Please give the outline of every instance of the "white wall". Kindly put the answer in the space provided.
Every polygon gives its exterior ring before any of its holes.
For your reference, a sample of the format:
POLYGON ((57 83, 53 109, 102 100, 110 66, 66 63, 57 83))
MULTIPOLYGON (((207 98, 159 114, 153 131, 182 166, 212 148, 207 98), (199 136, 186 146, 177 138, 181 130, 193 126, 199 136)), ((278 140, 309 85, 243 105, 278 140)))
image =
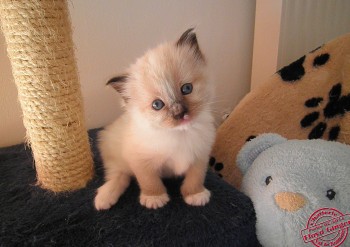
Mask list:
POLYGON ((350 0, 283 0, 281 24, 280 40, 278 60, 277 68, 280 68, 294 61, 310 51, 331 40, 343 34, 350 32, 350 0))
POLYGON ((17 91, 11 72, 10 62, 6 55, 6 49, 4 37, 0 31, 0 147, 6 145, 14 144, 14 143, 22 141, 24 136, 25 130, 21 118, 22 114, 19 103, 17 99, 17 91))
MULTIPOLYGON (((217 100, 216 109, 219 115, 233 108, 238 102, 249 90, 250 84, 255 6, 255 0, 180 0, 176 1, 166 0, 120 0, 116 1, 76 0, 69 1, 74 33, 73 37, 75 44, 86 114, 88 128, 100 127, 110 122, 120 114, 120 110, 118 97, 114 91, 105 87, 105 83, 111 76, 121 72, 140 55, 150 48, 165 40, 175 40, 189 27, 196 27, 200 45, 207 58, 209 72, 217 89, 217 100)), ((9 63, 5 51, 3 37, 0 37, 0 147, 24 141, 24 129, 22 125, 21 114, 16 97, 16 90, 11 75, 9 63)))
POLYGON ((292 62, 317 47, 343 34, 350 32, 350 0, 256 0, 256 7, 255 26, 253 55, 252 78, 252 88, 253 88, 265 82, 280 68, 292 62))
POLYGON ((278 49, 279 45, 279 39, 281 27, 282 0, 256 0, 256 8, 255 23, 254 36, 253 57, 252 66, 251 87, 252 89, 263 82, 275 73, 279 53, 278 49))
POLYGON ((252 88, 253 88, 267 81, 278 69, 289 64, 310 51, 323 44, 339 36, 350 32, 350 0, 256 0, 256 9, 254 39, 252 74, 252 88))

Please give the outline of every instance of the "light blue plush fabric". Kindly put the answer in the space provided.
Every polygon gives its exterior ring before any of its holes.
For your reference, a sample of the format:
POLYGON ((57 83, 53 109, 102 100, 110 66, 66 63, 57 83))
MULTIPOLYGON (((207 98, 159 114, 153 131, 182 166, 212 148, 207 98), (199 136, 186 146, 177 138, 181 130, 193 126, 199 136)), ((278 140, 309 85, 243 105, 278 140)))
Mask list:
MULTIPOLYGON (((334 208, 345 214, 350 212, 350 146, 340 143, 321 140, 288 140, 276 134, 263 134, 245 144, 237 156, 237 163, 244 175, 242 186, 242 191, 252 199, 256 213, 257 219, 256 225, 258 238, 263 246, 314 246, 311 242, 305 244, 300 231, 306 228, 310 215, 320 208, 334 208), (280 207, 276 199, 276 195, 282 192, 293 193, 305 199, 305 205, 294 211, 289 211, 280 207)), ((333 238, 337 239, 341 231, 336 232, 318 240, 325 241, 333 238)), ((330 216, 321 216, 317 222, 319 223, 332 218, 330 216)), ((350 246, 350 234, 342 246, 350 246)))

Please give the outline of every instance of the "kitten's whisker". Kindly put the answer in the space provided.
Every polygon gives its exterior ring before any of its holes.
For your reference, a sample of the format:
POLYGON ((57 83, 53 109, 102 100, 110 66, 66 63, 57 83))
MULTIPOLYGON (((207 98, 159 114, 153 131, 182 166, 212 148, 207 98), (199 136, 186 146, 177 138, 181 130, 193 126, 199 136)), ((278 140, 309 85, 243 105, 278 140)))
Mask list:
POLYGON ((200 106, 198 107, 209 106, 214 106, 214 108, 219 108, 219 106, 215 104, 218 102, 204 102, 196 105, 200 106))
POLYGON ((231 103, 227 100, 213 100, 215 101, 211 101, 200 103, 203 105, 214 105, 220 103, 231 103))
MULTIPOLYGON (((223 112, 217 109, 214 109, 210 108, 208 109, 207 110, 207 111, 213 113, 222 115, 220 114, 223 114, 223 112)), ((194 112, 195 111, 200 110, 201 106, 196 106, 198 107, 193 107, 194 112)))

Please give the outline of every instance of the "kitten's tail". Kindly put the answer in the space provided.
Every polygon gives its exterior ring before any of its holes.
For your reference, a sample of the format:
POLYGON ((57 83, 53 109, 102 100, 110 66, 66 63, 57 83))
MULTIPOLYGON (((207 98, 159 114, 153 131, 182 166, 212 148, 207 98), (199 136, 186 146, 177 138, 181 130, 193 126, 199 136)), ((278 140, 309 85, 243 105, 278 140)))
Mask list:
POLYGON ((131 176, 125 173, 119 172, 117 173, 116 173, 97 190, 97 194, 94 201, 95 208, 98 210, 106 210, 110 208, 115 204, 116 204, 121 195, 122 195, 130 184, 131 176))

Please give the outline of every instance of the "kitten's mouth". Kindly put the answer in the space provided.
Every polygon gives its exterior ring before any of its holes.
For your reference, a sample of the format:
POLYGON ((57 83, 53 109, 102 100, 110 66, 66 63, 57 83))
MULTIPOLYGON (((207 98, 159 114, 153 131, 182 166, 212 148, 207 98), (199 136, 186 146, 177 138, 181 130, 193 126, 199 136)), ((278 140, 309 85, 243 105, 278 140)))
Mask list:
POLYGON ((175 120, 177 126, 178 125, 184 125, 190 122, 192 119, 189 113, 189 111, 187 107, 183 105, 175 104, 177 105, 174 105, 173 119, 175 120))
POLYGON ((186 114, 180 119, 177 119, 176 123, 174 125, 173 129, 178 130, 185 130, 189 129, 189 128, 191 125, 193 119, 190 115, 186 114))
POLYGON ((183 104, 177 103, 176 103, 172 105, 170 110, 172 114, 173 121, 172 122, 173 127, 178 127, 181 129, 185 128, 186 129, 193 120, 194 118, 193 114, 192 114, 187 106, 183 104))
POLYGON ((180 125, 187 124, 191 121, 191 119, 189 115, 190 114, 185 114, 181 120, 180 121, 180 125))

